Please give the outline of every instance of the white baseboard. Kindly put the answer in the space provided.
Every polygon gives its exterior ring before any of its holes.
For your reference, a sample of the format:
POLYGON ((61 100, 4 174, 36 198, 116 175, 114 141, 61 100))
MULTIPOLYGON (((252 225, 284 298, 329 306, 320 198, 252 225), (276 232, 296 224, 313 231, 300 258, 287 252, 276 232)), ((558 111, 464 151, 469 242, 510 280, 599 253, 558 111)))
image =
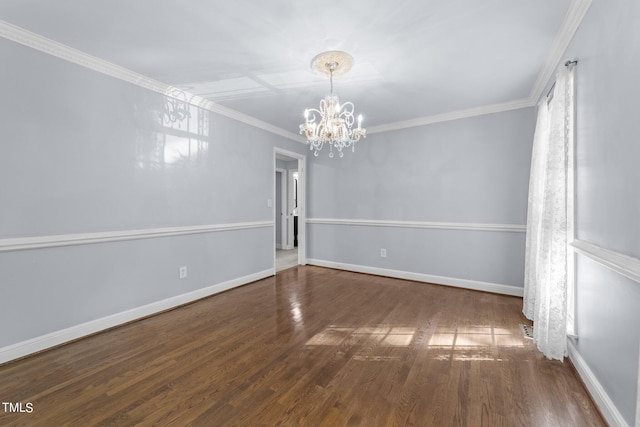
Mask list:
POLYGON ((521 297, 523 296, 523 288, 507 285, 463 279, 446 277, 434 275, 410 272, 367 266, 357 265, 314 259, 308 259, 306 263, 319 266, 344 270, 370 274, 430 283, 468 289, 521 297))
POLYGON ((568 354, 579 375, 605 419, 610 426, 629 427, 629 426, 620 413, 608 395, 574 345, 569 339, 568 342, 568 354))
POLYGON ((262 271, 197 290, 138 307, 54 332, 5 347, 0 349, 0 364, 5 363, 35 353, 120 325, 164 311, 255 281, 274 275, 274 268, 262 271))

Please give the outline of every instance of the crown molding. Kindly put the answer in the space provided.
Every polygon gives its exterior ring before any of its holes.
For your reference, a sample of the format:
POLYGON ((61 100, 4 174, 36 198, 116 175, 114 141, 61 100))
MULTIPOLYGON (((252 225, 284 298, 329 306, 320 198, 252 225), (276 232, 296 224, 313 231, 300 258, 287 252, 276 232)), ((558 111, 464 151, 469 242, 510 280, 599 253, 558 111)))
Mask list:
POLYGON ((591 5, 592 0, 572 0, 559 31, 554 41, 550 52, 536 80, 528 98, 456 111, 386 124, 367 128, 367 133, 371 134, 419 126, 489 114, 536 106, 545 88, 555 71, 574 35, 591 5))
POLYGON ((505 102, 449 112, 445 113, 386 124, 367 128, 367 133, 371 134, 427 125, 442 122, 467 118, 529 107, 536 105, 528 98, 518 100, 505 102))
POLYGON ((47 54, 118 79, 137 85, 156 92, 164 94, 170 86, 132 71, 65 45, 4 21, 0 21, 0 37, 4 38, 47 54))
POLYGON ((187 99, 189 103, 218 114, 297 142, 305 143, 301 136, 216 103, 196 95, 166 84, 141 74, 78 50, 4 21, 0 21, 0 37, 7 39, 47 54, 106 75, 170 97, 178 93, 182 96, 178 99, 182 100, 187 99))
POLYGON ((529 98, 532 104, 536 105, 542 95, 547 84, 556 70, 560 61, 588 10, 593 0, 572 0, 559 32, 554 41, 551 50, 543 67, 539 74, 530 94, 529 98))
MULTIPOLYGON (((562 57, 591 4, 592 0, 572 0, 561 27, 543 67, 538 76, 528 98, 471 108, 368 127, 367 134, 372 134, 426 125, 535 106, 556 69, 562 57)), ((168 96, 180 90, 176 88, 52 40, 0 20, 0 37, 4 38, 101 73, 168 96)), ((299 135, 198 96, 182 91, 189 102, 200 107, 221 115, 300 143, 306 143, 305 139, 299 135)))

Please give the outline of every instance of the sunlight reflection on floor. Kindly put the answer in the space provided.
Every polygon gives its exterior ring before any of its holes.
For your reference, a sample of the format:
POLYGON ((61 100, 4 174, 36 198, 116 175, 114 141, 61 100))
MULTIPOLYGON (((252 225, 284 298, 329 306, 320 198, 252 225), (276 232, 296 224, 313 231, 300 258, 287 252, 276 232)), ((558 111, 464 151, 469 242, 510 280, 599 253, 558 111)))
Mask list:
MULTIPOLYGON (((434 360, 454 360, 459 361, 478 360, 497 361, 503 359, 500 353, 500 348, 525 348, 524 340, 519 330, 515 332, 509 329, 491 326, 480 325, 469 327, 438 327, 428 340, 425 350, 432 352, 434 360)), ((387 348, 392 347, 401 348, 410 346, 417 334, 417 328, 409 326, 384 325, 356 327, 345 327, 330 325, 315 335, 306 342, 306 346, 330 346, 357 345, 367 347, 366 354, 359 352, 353 360, 372 361, 399 360, 396 356, 374 354, 376 347, 387 348)))
POLYGON ((515 333, 508 329, 491 326, 473 326, 475 327, 452 328, 437 328, 429 342, 429 349, 440 350, 434 358, 438 360, 502 360, 497 350, 502 347, 524 347, 523 337, 519 333, 515 333))
POLYGON ((410 345, 413 339, 416 329, 411 327, 380 326, 355 328, 341 327, 330 325, 307 341, 306 345, 339 345, 344 342, 347 338, 367 339, 372 340, 378 345, 383 346, 405 347, 410 345))

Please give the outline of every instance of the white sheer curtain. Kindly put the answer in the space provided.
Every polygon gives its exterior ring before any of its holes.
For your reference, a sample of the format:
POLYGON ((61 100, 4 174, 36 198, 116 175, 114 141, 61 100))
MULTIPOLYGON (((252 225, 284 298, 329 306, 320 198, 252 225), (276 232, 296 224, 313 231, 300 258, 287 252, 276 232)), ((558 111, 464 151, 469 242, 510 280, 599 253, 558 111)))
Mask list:
POLYGON ((563 66, 558 73, 552 99, 549 103, 546 98, 538 105, 538 117, 534 137, 529 194, 525 260, 524 315, 534 322, 534 339, 540 351, 548 358, 562 360, 566 354, 568 284, 572 282, 572 275, 568 276, 569 245, 573 226, 567 222, 574 217, 568 211, 573 208, 567 189, 572 176, 570 157, 573 140, 573 79, 573 70, 563 66))

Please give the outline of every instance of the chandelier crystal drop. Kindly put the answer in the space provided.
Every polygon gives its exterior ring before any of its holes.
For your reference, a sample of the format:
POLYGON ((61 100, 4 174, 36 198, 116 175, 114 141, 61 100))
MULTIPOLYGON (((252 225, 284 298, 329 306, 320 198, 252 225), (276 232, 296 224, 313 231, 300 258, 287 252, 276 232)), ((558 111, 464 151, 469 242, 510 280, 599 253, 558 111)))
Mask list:
POLYGON ((337 51, 330 51, 319 54, 313 59, 311 64, 312 68, 318 72, 330 76, 330 94, 324 97, 320 102, 319 109, 306 109, 304 113, 305 123, 300 125, 300 133, 306 137, 310 150, 314 151, 314 155, 317 156, 325 144, 329 144, 329 157, 334 158, 334 147, 338 152, 339 157, 343 157, 343 149, 351 147, 352 151, 355 151, 355 143, 361 138, 366 137, 366 129, 362 128, 362 115, 358 116, 357 127, 353 128, 355 123, 354 104, 350 102, 340 103, 338 96, 333 93, 333 75, 343 75, 351 69, 353 62, 352 58, 348 53, 337 51))

